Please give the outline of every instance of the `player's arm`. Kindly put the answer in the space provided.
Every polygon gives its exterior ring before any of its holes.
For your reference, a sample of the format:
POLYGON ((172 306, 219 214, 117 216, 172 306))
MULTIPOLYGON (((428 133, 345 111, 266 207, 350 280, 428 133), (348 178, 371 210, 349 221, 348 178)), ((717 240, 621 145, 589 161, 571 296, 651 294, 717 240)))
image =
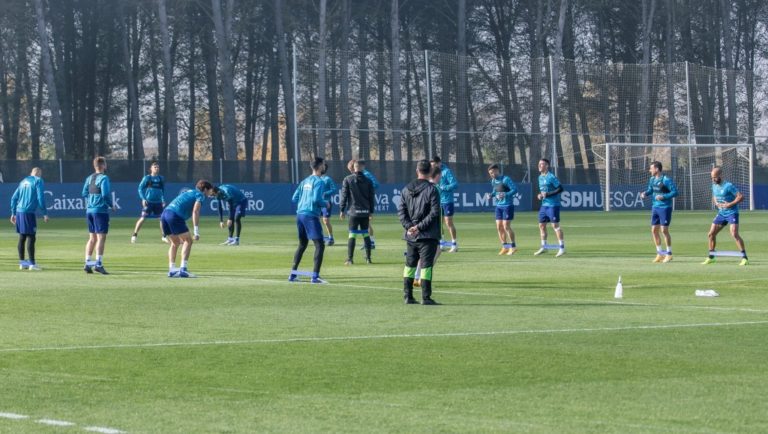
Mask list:
POLYGON ((375 200, 375 191, 372 183, 369 183, 367 187, 367 191, 369 200, 369 219, 374 214, 376 198, 375 200))
POLYGON ((647 196, 650 196, 653 192, 652 184, 653 182, 653 178, 650 178, 647 184, 646 189, 642 192, 641 193, 641 197, 644 198, 647 196))
POLYGON ((102 178, 101 193, 104 198, 105 202, 109 209, 114 210, 114 205, 112 201, 111 185, 108 176, 103 176, 102 178))
POLYGON ((742 193, 738 191, 736 191, 736 196, 730 205, 731 207, 737 205, 743 201, 744 197, 742 193))
POLYGON ((37 194, 38 206, 41 208, 45 223, 48 221, 48 215, 46 206, 45 201, 45 193, 44 182, 40 179, 37 186, 37 194))
POLYGON ((507 187, 508 189, 507 194, 511 196, 514 196, 517 192, 517 188, 515 184, 511 179, 511 178, 507 177, 504 181, 504 183, 507 187))
POLYGON ((430 211, 428 215, 418 223, 417 228, 419 232, 423 231, 428 228, 435 219, 439 219, 440 215, 440 202, 439 195, 435 189, 429 197, 430 203, 430 211))
POLYGON ((138 194, 142 202, 147 202, 147 199, 145 193, 148 180, 148 176, 144 176, 141 181, 138 187, 138 194))
POLYGON ((340 196, 340 201, 339 205, 340 209, 340 215, 343 220, 344 211, 345 213, 348 203, 347 196, 349 192, 349 184, 346 178, 345 178, 342 183, 341 191, 340 196))
POLYGON ((10 206, 11 204, 11 213, 10 220, 12 224, 16 224, 16 209, 18 205, 19 197, 19 189, 17 188, 12 196, 10 206))
POLYGON ((294 203, 298 203, 300 196, 303 184, 303 182, 300 182, 297 187, 292 197, 292 202, 294 203))
POLYGON ((451 192, 458 187, 458 182, 450 169, 446 171, 446 176, 441 178, 441 179, 445 180, 444 185, 440 189, 451 192))
POLYGON ((328 201, 326 201, 324 197, 325 195, 325 182, 315 184, 313 191, 313 201, 318 207, 322 208, 328 206, 328 201))
POLYGON ((665 186, 668 191, 667 193, 663 194, 664 199, 670 199, 675 197, 679 194, 678 193, 676 186, 673 181, 669 178, 665 178, 664 183, 665 186))
POLYGON ((194 230, 194 239, 198 241, 200 237, 199 233, 199 229, 200 213, 202 206, 202 201, 198 200, 193 204, 192 219, 194 230))
POLYGON ((407 201, 406 196, 406 192, 403 192, 400 203, 398 207, 398 218, 400 222, 404 229, 409 230, 413 225, 413 223, 410 216, 406 205, 407 201))
POLYGON ((81 193, 81 197, 86 198, 88 197, 89 193, 89 183, 91 176, 90 176, 88 177, 87 177, 84 183, 83 188, 81 193))
POLYGON ((366 169, 365 174, 371 181, 373 185, 374 189, 378 189, 380 185, 378 181, 374 175, 369 171, 367 171, 366 169))

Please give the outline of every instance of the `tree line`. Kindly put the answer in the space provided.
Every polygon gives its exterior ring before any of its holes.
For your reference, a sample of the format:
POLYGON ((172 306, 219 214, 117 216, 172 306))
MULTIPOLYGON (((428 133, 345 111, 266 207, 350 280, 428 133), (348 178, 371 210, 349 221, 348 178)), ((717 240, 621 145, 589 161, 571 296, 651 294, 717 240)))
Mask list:
MULTIPOLYGON (((652 141, 659 95, 675 98, 675 80, 658 81, 655 76, 679 74, 680 62, 737 73, 706 75, 688 87, 697 102, 689 105, 697 134, 754 140, 759 78, 753 74, 766 59, 768 3, 756 0, 443 0, 4 0, 0 29, 0 159, 88 159, 97 154, 129 159, 287 161, 309 155, 326 155, 337 160, 354 157, 409 162, 432 142, 434 152, 482 161, 502 157, 514 164, 549 154, 548 146, 560 146, 559 155, 567 154, 560 143, 546 140, 548 128, 565 130, 577 165, 589 165, 574 143, 586 147, 596 129, 606 139, 652 141), (636 89, 626 101, 617 101, 616 120, 590 111, 588 90, 584 89, 585 65, 655 64, 659 67, 641 69, 628 84, 636 89), (483 124, 495 123, 503 133, 493 149, 481 146, 483 124), (423 87, 426 73, 419 52, 437 53, 433 60, 435 89, 423 87), (571 104, 555 123, 548 120, 548 105, 553 96, 571 104), (736 113, 744 104, 748 119, 738 126, 736 113), (294 71, 294 57, 299 57, 302 71, 294 71), (745 89, 745 103, 737 99, 738 89, 745 89), (295 112, 302 132, 293 131, 295 112), (517 83, 525 79, 526 97, 517 83), (424 108, 432 99, 433 114, 424 108), (551 69, 550 57, 558 60, 551 69)), ((679 104, 670 99, 665 108, 670 140, 679 140, 679 104)))

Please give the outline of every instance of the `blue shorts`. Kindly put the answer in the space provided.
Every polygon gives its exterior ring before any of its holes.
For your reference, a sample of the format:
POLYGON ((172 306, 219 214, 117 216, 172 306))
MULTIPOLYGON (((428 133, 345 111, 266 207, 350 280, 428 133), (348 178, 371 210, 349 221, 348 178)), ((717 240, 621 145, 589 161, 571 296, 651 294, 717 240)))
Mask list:
POLYGON ((739 224, 739 214, 735 213, 727 216, 724 216, 718 213, 711 224, 722 226, 729 224, 727 223, 734 224, 739 224))
POLYGON ((141 216, 146 218, 147 217, 160 217, 163 212, 163 203, 157 203, 147 202, 147 206, 142 208, 141 216))
POLYGON ((320 208, 321 214, 322 218, 330 218, 332 215, 332 205, 333 205, 331 201, 328 201, 328 206, 320 208))
POLYGON ((323 232, 319 218, 316 216, 304 214, 297 214, 297 226, 299 239, 319 240, 323 240, 323 232))
POLYGON ((32 235, 36 234, 36 230, 37 226, 36 221, 36 214, 29 212, 16 212, 16 232, 19 234, 28 235, 32 235))
POLYGON ((510 221, 514 219, 514 206, 512 205, 498 206, 497 204, 495 215, 496 220, 510 221))
POLYGON ((162 213, 161 220, 161 225, 164 236, 173 235, 180 235, 189 232, 189 229, 186 224, 186 220, 171 210, 167 209, 162 213))
POLYGON ((229 206, 229 219, 234 220, 237 218, 241 218, 246 215, 246 211, 248 207, 248 201, 249 200, 245 199, 240 202, 234 206, 229 206))
POLYGON ((539 223, 545 223, 549 222, 554 223, 560 223, 560 206, 541 206, 539 213, 539 223))
POLYGON ((443 217, 451 217, 455 214, 454 208, 454 204, 452 201, 451 203, 441 204, 442 213, 443 217))
POLYGON ((89 233, 103 234, 107 234, 109 230, 109 226, 110 216, 108 213, 87 213, 86 217, 88 225, 88 229, 89 233))
POLYGON ((652 207, 651 218, 651 225, 654 226, 660 225, 663 226, 669 226, 671 222, 672 212, 672 207, 652 207))

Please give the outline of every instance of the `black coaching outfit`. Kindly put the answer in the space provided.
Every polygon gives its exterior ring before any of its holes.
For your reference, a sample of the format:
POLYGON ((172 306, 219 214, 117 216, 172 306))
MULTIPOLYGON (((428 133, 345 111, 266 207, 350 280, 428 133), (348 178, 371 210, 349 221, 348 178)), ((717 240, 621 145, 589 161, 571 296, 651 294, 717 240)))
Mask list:
MULTIPOLYGON (((349 231, 366 231, 364 238, 366 257, 367 262, 370 262, 371 252, 371 241, 367 233, 369 226, 370 217, 374 212, 375 198, 374 187, 371 181, 361 172, 356 172, 344 178, 342 185, 340 196, 340 209, 342 213, 346 212, 349 218, 349 231)), ((356 236, 353 236, 348 239, 348 261, 352 262, 356 241, 356 236)))

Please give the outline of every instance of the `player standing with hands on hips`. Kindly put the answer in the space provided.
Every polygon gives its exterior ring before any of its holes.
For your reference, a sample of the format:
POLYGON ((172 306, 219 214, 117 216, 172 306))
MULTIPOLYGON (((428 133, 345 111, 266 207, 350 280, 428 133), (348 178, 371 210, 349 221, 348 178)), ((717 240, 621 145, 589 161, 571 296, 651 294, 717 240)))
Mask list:
MULTIPOLYGON (((164 194, 164 177, 159 174, 160 168, 158 162, 153 162, 150 167, 150 174, 144 176, 141 181, 138 188, 138 193, 141 200, 142 208, 141 215, 135 226, 131 239, 131 243, 136 243, 138 234, 144 222, 147 217, 160 217, 163 211, 165 205, 164 194)), ((164 237, 163 242, 168 242, 164 237)))
POLYGON ((86 199, 87 206, 86 215, 89 233, 89 238, 86 244, 85 253, 85 262, 84 271, 90 275, 95 271, 104 275, 109 274, 102 265, 106 239, 109 230, 110 210, 114 210, 110 181, 105 172, 107 168, 107 163, 104 157, 98 156, 93 161, 95 172, 86 178, 82 192, 82 197, 86 199), (96 261, 91 260, 94 250, 96 251, 96 261))

